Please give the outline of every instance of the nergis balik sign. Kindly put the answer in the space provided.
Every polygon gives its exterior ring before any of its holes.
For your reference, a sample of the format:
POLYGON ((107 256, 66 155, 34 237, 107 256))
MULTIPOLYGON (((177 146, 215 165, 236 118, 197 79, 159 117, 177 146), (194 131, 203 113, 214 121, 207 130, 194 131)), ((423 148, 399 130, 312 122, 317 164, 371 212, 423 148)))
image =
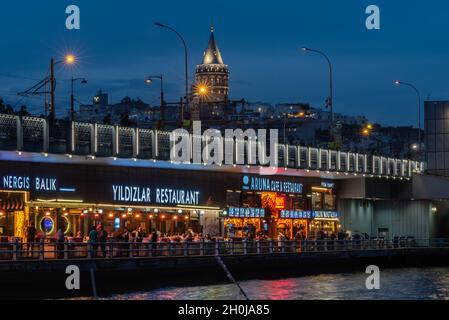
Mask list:
POLYGON ((30 191, 32 190, 37 191, 54 192, 58 191, 57 179, 53 178, 35 177, 33 178, 29 176, 24 176, 8 175, 2 177, 2 190, 25 191, 30 191))

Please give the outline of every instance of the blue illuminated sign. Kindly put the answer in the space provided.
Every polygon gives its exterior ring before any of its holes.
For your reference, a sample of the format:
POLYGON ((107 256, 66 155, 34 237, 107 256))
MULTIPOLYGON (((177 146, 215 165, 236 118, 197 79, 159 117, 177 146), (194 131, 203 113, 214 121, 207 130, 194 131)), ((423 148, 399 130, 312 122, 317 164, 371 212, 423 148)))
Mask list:
POLYGON ((3 182, 3 189, 18 190, 29 190, 30 188, 30 177, 14 176, 4 176, 2 180, 3 182))
POLYGON ((114 224, 114 228, 117 230, 121 228, 121 222, 120 218, 115 218, 114 224))
POLYGON ((30 190, 32 189, 38 191, 47 191, 45 192, 57 191, 57 179, 36 177, 37 178, 32 179, 28 176, 17 176, 11 175, 9 176, 3 176, 2 183, 3 189, 10 190, 30 190))
POLYGON ((282 210, 280 214, 281 218, 290 219, 312 219, 313 217, 313 213, 310 211, 296 211, 286 210, 282 210))
POLYGON ((314 211, 314 218, 317 219, 339 219, 340 217, 340 213, 336 211, 314 211))
POLYGON ((47 234, 51 233, 53 231, 54 225, 54 221, 53 219, 49 217, 44 217, 41 223, 42 232, 43 231, 47 234))
POLYGON ((301 211, 282 210, 280 213, 280 217, 284 219, 339 219, 340 217, 340 213, 336 211, 305 211, 299 210, 301 211))
POLYGON ((155 188, 154 199, 152 197, 152 188, 148 187, 125 186, 121 185, 112 185, 113 196, 113 200, 117 202, 130 203, 144 203, 151 204, 149 203, 178 205, 199 205, 200 199, 200 191, 182 189, 162 188, 155 188))
POLYGON ((299 194, 303 193, 303 184, 289 181, 285 181, 263 177, 253 177, 243 176, 243 190, 253 191, 258 192, 279 192, 286 193, 299 194))
POLYGON ((265 218, 265 209, 261 208, 241 208, 229 207, 228 209, 228 213, 229 217, 234 218, 265 218))
POLYGON ((335 183, 331 182, 322 182, 321 185, 323 188, 332 189, 335 187, 335 183))

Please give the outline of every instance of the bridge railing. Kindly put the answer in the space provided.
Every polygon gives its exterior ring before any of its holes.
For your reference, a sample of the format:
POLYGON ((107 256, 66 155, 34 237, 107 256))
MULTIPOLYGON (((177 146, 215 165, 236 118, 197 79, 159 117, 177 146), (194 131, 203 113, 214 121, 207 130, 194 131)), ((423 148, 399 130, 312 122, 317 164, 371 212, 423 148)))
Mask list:
POLYGON ((18 261, 88 259, 142 258, 171 257, 212 256, 241 255, 280 254, 293 254, 314 253, 385 250, 397 250, 449 248, 449 239, 425 239, 421 240, 409 239, 402 239, 397 241, 377 240, 303 240, 281 241, 274 240, 262 241, 228 241, 222 240, 208 241, 204 240, 192 242, 123 242, 109 241, 102 243, 53 242, 23 243, 16 242, 0 244, 0 261, 18 261))
MULTIPOLYGON (((61 154, 100 157, 107 157, 151 160, 170 161, 172 147, 174 142, 170 133, 161 131, 90 123, 59 121, 49 126, 47 119, 32 117, 24 117, 0 114, 0 150, 61 154)), ((424 163, 405 159, 399 159, 373 155, 301 146, 277 144, 273 149, 269 141, 265 143, 254 142, 244 136, 232 138, 234 146, 232 150, 235 154, 243 149, 245 164, 260 165, 271 152, 276 152, 277 166, 289 169, 298 169, 329 172, 335 172, 348 175, 384 176, 396 178, 410 178, 413 173, 422 173, 424 169, 424 163), (239 148, 238 144, 243 144, 243 148, 239 148)), ((210 137, 195 137, 190 133, 188 138, 204 147, 210 142, 210 137)), ((227 139, 223 139, 225 155, 231 152, 225 148, 227 139)), ((234 164, 239 164, 236 156, 234 156, 234 164)), ((192 154, 191 163, 196 159, 192 154)))

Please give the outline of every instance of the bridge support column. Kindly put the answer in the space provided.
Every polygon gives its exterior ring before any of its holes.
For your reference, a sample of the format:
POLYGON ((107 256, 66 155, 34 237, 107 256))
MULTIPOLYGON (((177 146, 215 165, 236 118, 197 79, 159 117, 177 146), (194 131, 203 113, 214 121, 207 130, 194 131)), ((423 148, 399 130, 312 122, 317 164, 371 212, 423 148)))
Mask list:
POLYGON ((16 116, 16 128, 17 146, 17 151, 23 151, 23 132, 22 119, 20 116, 16 116))

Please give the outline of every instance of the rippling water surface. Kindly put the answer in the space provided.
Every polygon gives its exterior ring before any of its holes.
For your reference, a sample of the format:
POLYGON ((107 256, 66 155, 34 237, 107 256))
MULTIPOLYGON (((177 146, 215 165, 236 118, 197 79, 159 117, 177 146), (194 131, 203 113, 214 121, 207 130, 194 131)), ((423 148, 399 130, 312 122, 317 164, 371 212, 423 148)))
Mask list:
MULTIPOLYGON (((368 299, 373 300, 396 300, 400 299, 415 300, 449 300, 449 268, 427 268, 423 269, 402 269, 381 271, 381 290, 368 291, 365 287, 365 282, 367 277, 364 273, 356 274, 345 274, 310 276, 307 277, 268 281, 262 280, 241 282, 241 285, 251 300, 325 300, 329 299, 336 300, 359 299, 364 300, 368 299)), ((220 285, 176 288, 162 288, 158 290, 121 295, 117 295, 107 298, 115 300, 225 300, 238 300, 243 299, 235 285, 231 284, 220 285)))

